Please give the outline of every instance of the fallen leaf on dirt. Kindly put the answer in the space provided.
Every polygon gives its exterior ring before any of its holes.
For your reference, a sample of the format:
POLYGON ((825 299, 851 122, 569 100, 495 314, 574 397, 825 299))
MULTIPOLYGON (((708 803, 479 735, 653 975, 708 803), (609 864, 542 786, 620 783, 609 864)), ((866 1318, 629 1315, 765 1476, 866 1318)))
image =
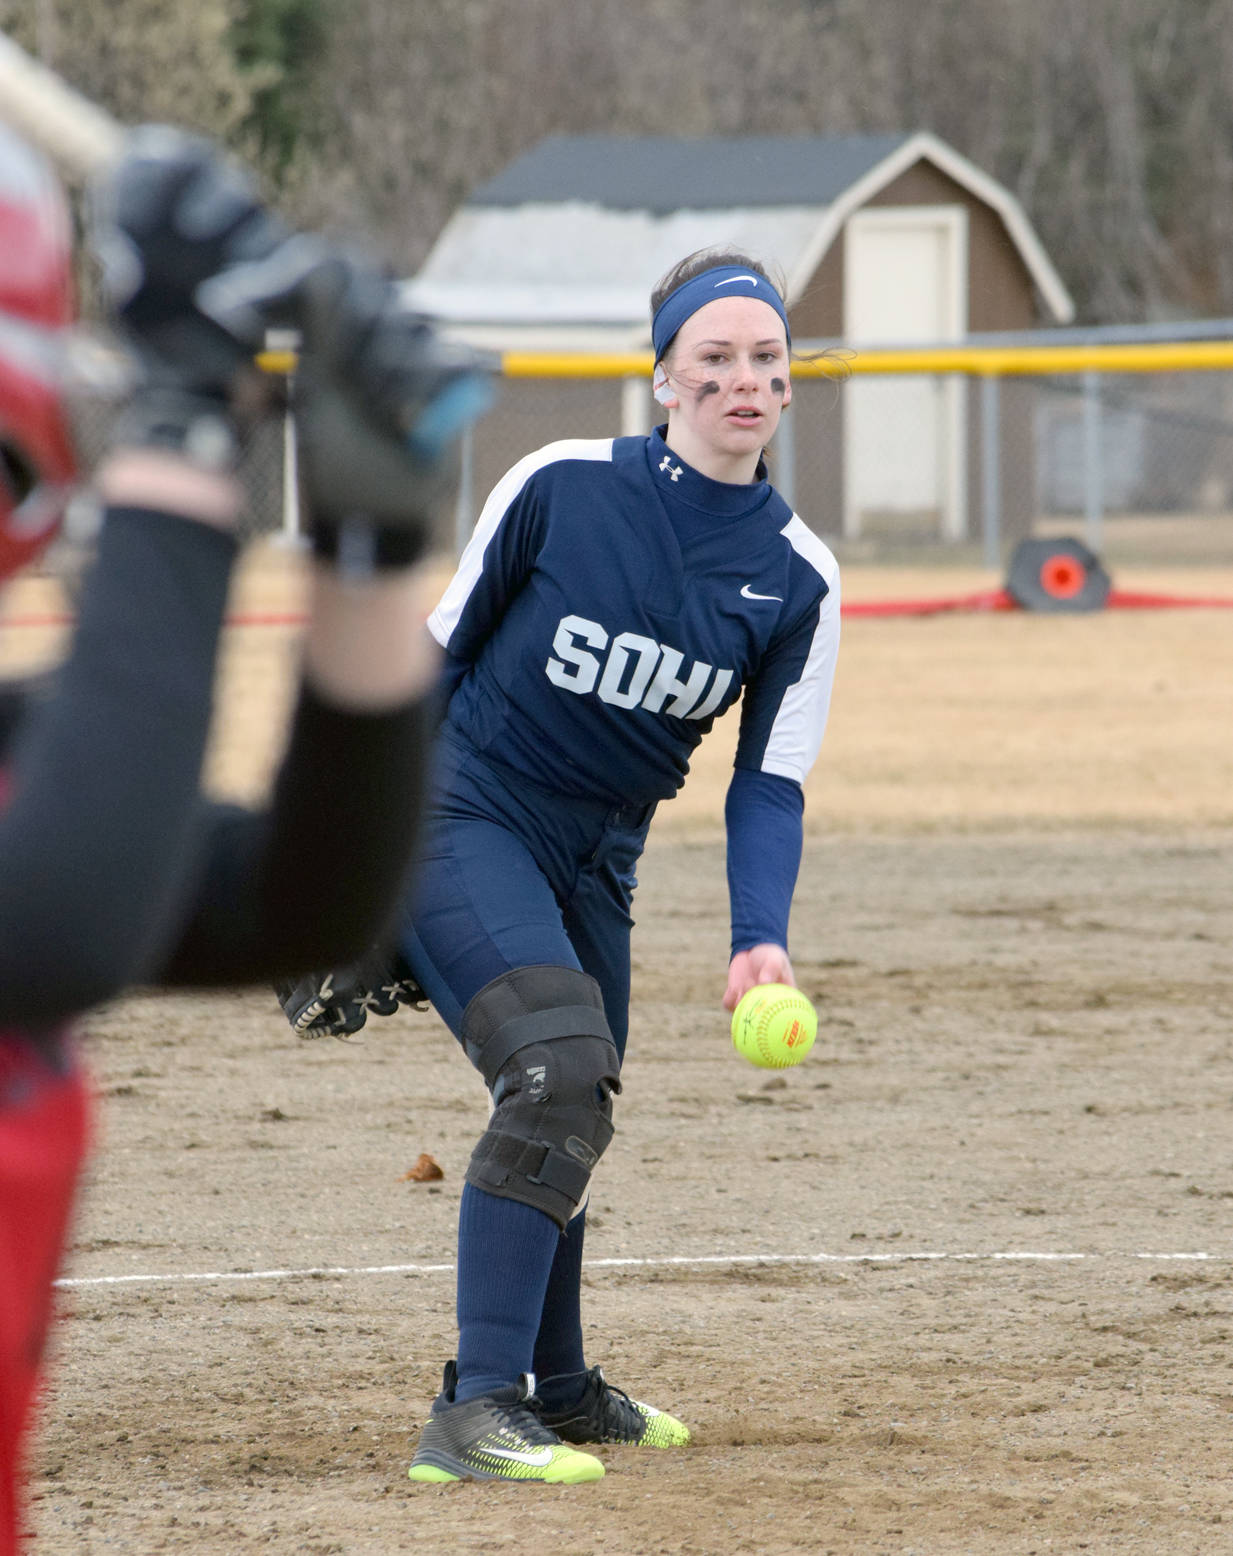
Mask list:
POLYGON ((444 1173, 442 1169, 428 1153, 421 1153, 414 1165, 404 1174, 397 1181, 429 1182, 444 1179, 444 1173))

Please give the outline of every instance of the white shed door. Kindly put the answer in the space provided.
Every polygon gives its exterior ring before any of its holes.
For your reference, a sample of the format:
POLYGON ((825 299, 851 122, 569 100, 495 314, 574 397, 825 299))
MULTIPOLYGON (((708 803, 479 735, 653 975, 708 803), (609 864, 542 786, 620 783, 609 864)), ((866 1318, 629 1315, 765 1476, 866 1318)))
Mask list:
MULTIPOLYGON (((965 534, 963 434, 964 384, 958 377, 864 377, 858 374, 845 384, 845 534, 858 535, 867 515, 935 516, 939 531, 950 539, 965 534)), ((961 207, 902 207, 855 212, 845 227, 845 340, 853 346, 931 344, 957 339, 966 330, 967 213, 961 207)))

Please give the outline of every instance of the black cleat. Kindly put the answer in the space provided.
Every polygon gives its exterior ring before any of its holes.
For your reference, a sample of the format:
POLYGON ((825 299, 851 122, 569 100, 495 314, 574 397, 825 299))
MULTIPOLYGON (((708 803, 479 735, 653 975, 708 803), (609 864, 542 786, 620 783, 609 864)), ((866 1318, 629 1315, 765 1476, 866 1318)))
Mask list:
POLYGON ((472 1479, 573 1484, 602 1479, 605 1470, 600 1460, 566 1445, 554 1431, 546 1427, 535 1413, 531 1379, 525 1374, 517 1385, 459 1403, 453 1399, 457 1376, 455 1363, 446 1364, 443 1390, 434 1403, 408 1473, 412 1481, 441 1483, 472 1479))
POLYGON ((634 1399, 608 1383, 598 1365, 584 1374, 585 1384, 581 1398, 572 1407, 557 1411, 547 1411, 537 1398, 529 1402, 541 1422, 567 1443, 622 1443, 651 1447, 673 1447, 690 1442, 690 1430, 672 1415, 634 1399))

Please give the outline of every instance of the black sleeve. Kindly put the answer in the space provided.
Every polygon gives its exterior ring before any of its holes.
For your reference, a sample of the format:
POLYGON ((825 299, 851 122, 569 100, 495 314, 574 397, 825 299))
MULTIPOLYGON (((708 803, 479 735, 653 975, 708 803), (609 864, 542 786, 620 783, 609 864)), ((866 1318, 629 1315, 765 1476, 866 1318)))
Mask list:
POLYGON ((183 918, 180 905, 196 859, 197 793, 211 710, 215 659, 236 543, 228 534, 185 519, 134 509, 115 509, 107 514, 94 567, 85 587, 74 641, 51 696, 24 719, 11 754, 8 803, 0 811, 0 1025, 43 1031, 141 979, 160 956, 168 930, 183 918))
POLYGON ((8 680, 0 683, 0 769, 6 764, 15 738, 20 725, 28 714, 31 699, 26 680, 8 680))
POLYGON ((38 712, 50 699, 55 690, 56 678, 53 672, 42 672, 0 681, 0 789, 3 785, 3 772, 7 768, 18 737, 30 717, 38 712))
POLYGON ((361 713, 339 710, 306 687, 302 690, 288 748, 269 811, 261 814, 216 805, 207 813, 201 877, 189 920, 157 976, 160 983, 184 986, 239 985, 345 964, 364 954, 389 928, 404 887, 422 805, 428 752, 437 712, 437 695, 383 713, 361 713))

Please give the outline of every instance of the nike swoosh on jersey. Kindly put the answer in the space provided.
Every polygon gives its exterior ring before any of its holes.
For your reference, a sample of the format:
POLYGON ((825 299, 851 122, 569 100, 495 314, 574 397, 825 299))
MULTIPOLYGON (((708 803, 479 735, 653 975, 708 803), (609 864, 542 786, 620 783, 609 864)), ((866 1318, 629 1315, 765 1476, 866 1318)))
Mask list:
POLYGON ((752 600, 783 602, 782 597, 768 595, 755 593, 747 583, 741 588, 740 593, 742 597, 752 600))
POLYGON ((532 1467, 545 1467, 552 1461, 553 1448, 546 1446, 534 1452, 487 1447, 482 1450, 491 1456, 516 1462, 532 1467))

